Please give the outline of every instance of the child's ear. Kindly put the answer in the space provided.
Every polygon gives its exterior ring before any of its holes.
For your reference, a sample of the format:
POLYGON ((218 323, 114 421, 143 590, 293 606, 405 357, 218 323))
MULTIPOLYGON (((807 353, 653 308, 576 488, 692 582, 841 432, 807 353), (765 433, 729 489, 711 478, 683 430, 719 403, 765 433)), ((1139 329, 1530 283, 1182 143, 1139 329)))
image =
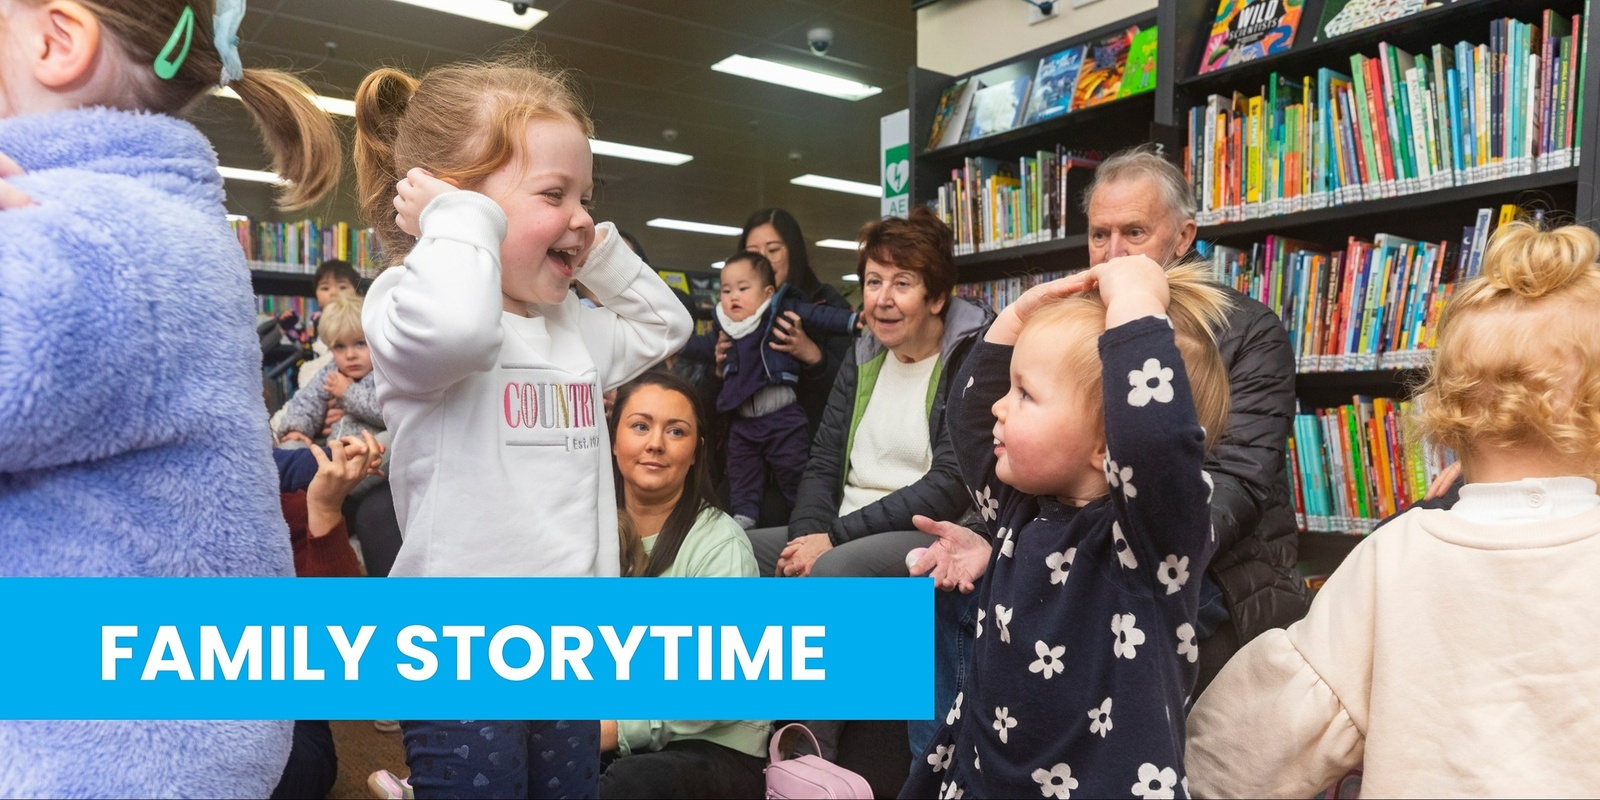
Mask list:
POLYGON ((765 290, 764 297, 770 297, 774 295, 777 289, 773 286, 769 285, 764 288, 765 290))
POLYGON ((38 10, 41 15, 39 37, 27 53, 35 78, 43 85, 54 90, 69 90, 85 82, 93 72, 101 49, 102 28, 98 19, 89 9, 74 0, 52 0, 38 10))
POLYGON ((1102 438, 1090 456, 1090 465, 1095 469, 1104 473, 1108 457, 1108 449, 1105 440, 1102 438))

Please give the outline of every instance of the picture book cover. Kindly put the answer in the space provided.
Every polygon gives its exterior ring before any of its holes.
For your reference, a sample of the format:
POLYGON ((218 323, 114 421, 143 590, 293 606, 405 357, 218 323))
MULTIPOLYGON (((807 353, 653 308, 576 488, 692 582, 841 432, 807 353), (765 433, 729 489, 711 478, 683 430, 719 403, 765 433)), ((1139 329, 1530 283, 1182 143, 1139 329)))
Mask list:
POLYGON ((1157 27, 1150 27, 1142 30, 1133 37, 1118 97, 1124 97, 1154 90, 1156 83, 1156 55, 1158 32, 1157 27))
POLYGON ((1407 16, 1423 9, 1426 0, 1325 0, 1322 15, 1314 41, 1320 41, 1407 16))
POLYGON ((1089 46, 1078 80, 1072 104, 1074 110, 1086 108, 1114 99, 1118 96, 1132 41, 1139 32, 1138 26, 1132 26, 1124 31, 1089 46))
POLYGON ((971 140, 1004 132, 1016 126, 1025 109, 1031 78, 1019 77, 1010 81, 980 89, 974 96, 969 115, 971 119, 967 139, 971 140))
POLYGON ((1041 59, 1034 81, 1032 93, 1024 125, 1055 118, 1072 110, 1072 101, 1086 50, 1085 45, 1078 45, 1041 59))
MULTIPOLYGON (((1218 9, 1199 69, 1201 74, 1285 51, 1292 45, 1303 9, 1304 0, 1219 0, 1218 9)), ((1363 0, 1348 0, 1355 3, 1363 0)))
POLYGON ((933 115, 933 120, 927 144, 925 149, 930 151, 960 141, 960 132, 964 124, 966 109, 971 103, 971 90, 977 86, 975 79, 967 78, 959 81, 942 92, 933 115))

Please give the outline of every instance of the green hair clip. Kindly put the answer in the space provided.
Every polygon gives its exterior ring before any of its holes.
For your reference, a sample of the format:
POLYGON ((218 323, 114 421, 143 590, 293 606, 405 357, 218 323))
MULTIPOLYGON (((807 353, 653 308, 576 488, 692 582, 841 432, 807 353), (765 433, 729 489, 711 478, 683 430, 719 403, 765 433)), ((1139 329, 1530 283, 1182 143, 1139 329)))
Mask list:
POLYGON ((194 30, 195 16, 193 8, 186 5, 165 45, 154 62, 154 71, 162 80, 170 80, 175 76, 190 52, 194 30), (178 48, 181 40, 181 51, 178 48))

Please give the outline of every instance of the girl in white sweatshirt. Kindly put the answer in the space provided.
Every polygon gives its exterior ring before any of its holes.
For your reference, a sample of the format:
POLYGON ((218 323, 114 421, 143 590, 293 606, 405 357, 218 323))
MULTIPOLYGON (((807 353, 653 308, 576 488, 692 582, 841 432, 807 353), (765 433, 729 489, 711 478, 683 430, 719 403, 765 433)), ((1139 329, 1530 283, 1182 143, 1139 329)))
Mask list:
MULTIPOLYGON (((693 323, 674 293, 620 241, 611 224, 596 226, 588 211, 592 189, 591 123, 565 76, 530 61, 438 67, 419 80, 392 68, 373 72, 358 91, 356 158, 364 208, 391 264, 369 291, 363 318, 384 419, 393 435, 390 477, 404 542, 391 576, 616 576, 619 570, 617 523, 602 393, 641 373, 684 345, 693 323), (570 289, 575 279, 596 295, 604 307, 584 309, 570 289)), ((598 722, 419 721, 403 724, 411 782, 419 795, 594 797, 598 770, 598 722)))
POLYGON ((1420 396, 1420 429, 1431 443, 1459 453, 1466 483, 1451 510, 1412 509, 1360 543, 1323 587, 1306 618, 1286 630, 1268 631, 1241 650, 1200 698, 1188 720, 1188 774, 1194 795, 1309 797, 1364 760, 1363 794, 1375 796, 1593 796, 1600 778, 1600 639, 1594 635, 1594 616, 1600 602, 1600 501, 1594 480, 1600 461, 1600 236, 1578 225, 1546 232, 1515 222, 1499 230, 1485 257, 1484 275, 1461 286, 1443 314, 1431 372, 1420 396))

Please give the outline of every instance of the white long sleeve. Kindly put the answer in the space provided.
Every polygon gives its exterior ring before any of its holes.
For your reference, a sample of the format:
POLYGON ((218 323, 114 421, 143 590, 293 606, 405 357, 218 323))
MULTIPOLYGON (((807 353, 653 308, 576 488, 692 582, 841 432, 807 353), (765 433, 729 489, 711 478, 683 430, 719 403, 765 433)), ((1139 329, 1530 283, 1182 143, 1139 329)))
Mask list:
POLYGON ((384 419, 393 434, 390 475, 404 543, 390 574, 397 576, 611 576, 619 572, 614 490, 601 390, 646 370, 686 342, 691 320, 670 289, 623 245, 610 227, 578 276, 609 304, 607 309, 583 309, 574 294, 556 305, 530 305, 528 318, 503 312, 498 256, 505 217, 493 200, 468 192, 453 192, 435 199, 423 214, 423 237, 405 263, 380 275, 369 293, 364 318, 384 419))

